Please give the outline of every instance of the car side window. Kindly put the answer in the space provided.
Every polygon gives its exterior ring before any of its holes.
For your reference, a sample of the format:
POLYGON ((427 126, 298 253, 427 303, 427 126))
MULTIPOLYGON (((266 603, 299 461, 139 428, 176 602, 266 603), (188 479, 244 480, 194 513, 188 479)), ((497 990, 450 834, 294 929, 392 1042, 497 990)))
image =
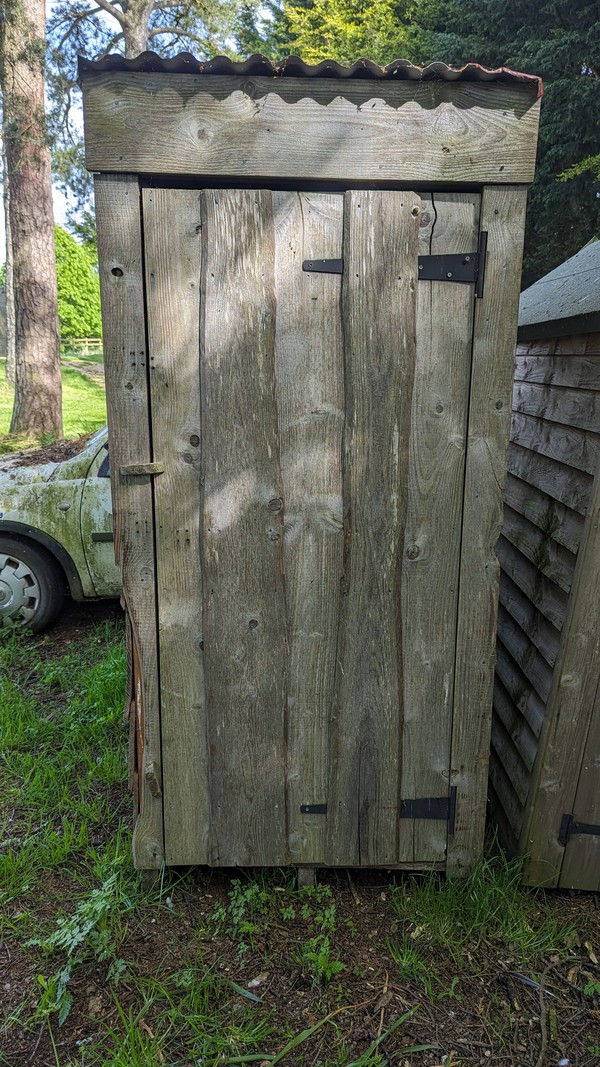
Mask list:
POLYGON ((108 450, 108 446, 106 446, 107 451, 106 455, 102 461, 98 470, 98 478, 106 478, 110 477, 110 464, 108 450))

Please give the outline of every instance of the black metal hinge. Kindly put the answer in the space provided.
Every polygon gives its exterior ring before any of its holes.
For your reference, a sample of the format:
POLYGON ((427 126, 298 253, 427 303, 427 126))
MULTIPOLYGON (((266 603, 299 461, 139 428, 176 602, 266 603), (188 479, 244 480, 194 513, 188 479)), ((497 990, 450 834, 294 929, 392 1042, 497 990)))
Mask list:
MULTIPOLYGON (((423 255, 418 257, 419 281, 440 281, 470 284, 475 284, 475 296, 481 298, 483 294, 488 233, 481 230, 477 252, 458 254, 441 254, 423 255)), ((343 274, 343 259, 322 259, 320 260, 304 260, 302 267, 303 271, 336 274, 343 274)))
POLYGON ((600 836, 600 824, 591 824, 577 821, 573 814, 566 814, 562 816, 559 833, 559 842, 562 846, 566 846, 573 835, 578 834, 582 834, 594 836, 600 836))
POLYGON ((300 809, 301 813, 306 814, 327 814, 327 804, 311 804, 305 803, 300 805, 300 809))
POLYGON ((421 798, 401 801, 400 819, 419 819, 442 820, 448 822, 448 831, 450 835, 454 834, 455 827, 456 805, 457 787, 452 786, 448 796, 428 798, 421 798))

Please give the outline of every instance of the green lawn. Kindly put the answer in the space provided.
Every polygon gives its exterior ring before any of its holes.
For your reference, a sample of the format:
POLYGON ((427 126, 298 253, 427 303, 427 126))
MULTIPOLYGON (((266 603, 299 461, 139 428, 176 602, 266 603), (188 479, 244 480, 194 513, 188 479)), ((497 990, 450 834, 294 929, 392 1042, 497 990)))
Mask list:
MULTIPOLYGON (((84 375, 70 368, 63 368, 62 376, 63 388, 63 412, 64 436, 68 439, 77 437, 101 427, 106 421, 106 404, 105 391, 102 385, 91 381, 84 375)), ((0 359, 0 452, 13 451, 17 448, 33 447, 46 442, 9 435, 9 430, 13 404, 14 389, 5 379, 5 361, 0 359)))

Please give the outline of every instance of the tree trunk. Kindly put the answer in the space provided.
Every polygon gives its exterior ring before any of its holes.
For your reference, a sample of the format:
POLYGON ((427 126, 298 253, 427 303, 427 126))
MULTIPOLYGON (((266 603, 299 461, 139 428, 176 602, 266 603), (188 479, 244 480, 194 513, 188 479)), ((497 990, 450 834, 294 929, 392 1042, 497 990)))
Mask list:
POLYGON ((10 431, 37 437, 46 434, 56 437, 62 436, 60 357, 50 151, 47 141, 44 111, 45 0, 3 0, 2 65, 3 131, 10 191, 9 216, 12 251, 15 317, 15 402, 10 431))
POLYGON ((128 0, 123 18, 120 20, 124 34, 125 54, 127 58, 133 58, 147 49, 148 45, 148 24, 154 5, 154 0, 128 0))
POLYGON ((6 361, 5 370, 6 380, 14 384, 15 380, 15 320, 12 251, 9 209, 9 184, 6 178, 7 172, 6 154, 3 147, 3 174, 5 178, 3 188, 3 194, 5 229, 6 257, 6 281, 5 286, 6 308, 6 361))

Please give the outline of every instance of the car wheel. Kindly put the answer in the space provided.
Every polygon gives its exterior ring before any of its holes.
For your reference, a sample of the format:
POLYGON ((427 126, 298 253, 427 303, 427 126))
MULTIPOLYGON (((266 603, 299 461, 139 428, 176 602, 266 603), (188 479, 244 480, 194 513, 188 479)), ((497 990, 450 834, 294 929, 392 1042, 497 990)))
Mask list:
POLYGON ((24 626, 36 633, 47 627, 57 615, 63 605, 65 580, 60 568, 51 555, 42 548, 15 538, 0 536, 0 624, 24 626))

